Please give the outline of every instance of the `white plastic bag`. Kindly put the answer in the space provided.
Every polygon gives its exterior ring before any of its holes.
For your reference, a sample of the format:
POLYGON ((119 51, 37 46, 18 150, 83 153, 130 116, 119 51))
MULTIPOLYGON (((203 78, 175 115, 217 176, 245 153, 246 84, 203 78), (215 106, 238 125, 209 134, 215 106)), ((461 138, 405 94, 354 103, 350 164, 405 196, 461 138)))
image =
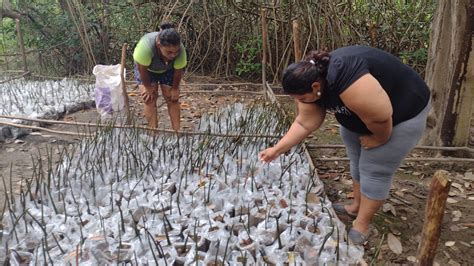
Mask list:
MULTIPOLYGON (((95 90, 95 99, 97 111, 98 111, 102 118, 110 118, 114 112, 120 111, 124 109, 124 101, 121 84, 121 79, 120 74, 121 64, 115 65, 96 65, 93 69, 93 73, 96 77, 95 90)), ((124 79, 126 72, 124 68, 124 79)))

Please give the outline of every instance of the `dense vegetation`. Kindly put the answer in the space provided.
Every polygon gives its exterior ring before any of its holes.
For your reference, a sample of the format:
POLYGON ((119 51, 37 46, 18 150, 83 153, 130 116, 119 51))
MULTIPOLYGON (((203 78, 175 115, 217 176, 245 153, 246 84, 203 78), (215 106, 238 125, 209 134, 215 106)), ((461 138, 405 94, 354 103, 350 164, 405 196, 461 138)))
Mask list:
POLYGON ((324 0, 191 0, 181 1, 167 0, 163 1, 141 0, 137 1, 45 0, 4 0, 2 11, 2 27, 0 49, 0 69, 22 69, 15 27, 15 17, 20 20, 28 57, 29 69, 35 73, 54 75, 90 74, 94 64, 111 64, 120 62, 120 50, 123 43, 129 43, 127 63, 129 69, 133 64, 131 56, 134 45, 144 33, 156 30, 162 21, 172 21, 180 30, 189 54, 190 64, 187 72, 224 77, 240 76, 245 78, 258 79, 261 73, 262 43, 261 9, 265 7, 268 24, 268 41, 269 45, 267 75, 269 81, 278 81, 282 69, 294 59, 292 36, 292 21, 298 18, 301 28, 301 46, 305 52, 311 49, 332 49, 349 44, 366 44, 381 48, 395 54, 414 67, 422 74, 426 63, 430 26, 435 0, 393 0, 389 1, 369 0, 342 0, 338 1, 324 0))

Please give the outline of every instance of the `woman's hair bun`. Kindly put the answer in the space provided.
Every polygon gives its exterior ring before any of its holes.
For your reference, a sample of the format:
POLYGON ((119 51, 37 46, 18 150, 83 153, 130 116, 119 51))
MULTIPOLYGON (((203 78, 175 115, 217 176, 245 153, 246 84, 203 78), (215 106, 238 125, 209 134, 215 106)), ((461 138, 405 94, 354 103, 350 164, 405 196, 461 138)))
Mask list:
POLYGON ((160 29, 162 30, 174 28, 174 25, 168 22, 162 22, 164 23, 160 24, 160 29))
POLYGON ((317 50, 319 51, 314 51, 308 52, 310 53, 305 56, 305 59, 315 65, 319 74, 325 77, 327 73, 329 63, 330 59, 330 53, 324 50, 317 50))
POLYGON ((160 26, 160 30, 158 33, 158 38, 161 45, 166 46, 173 46, 180 45, 181 41, 181 39, 180 34, 175 30, 174 25, 168 22, 163 22, 160 26))

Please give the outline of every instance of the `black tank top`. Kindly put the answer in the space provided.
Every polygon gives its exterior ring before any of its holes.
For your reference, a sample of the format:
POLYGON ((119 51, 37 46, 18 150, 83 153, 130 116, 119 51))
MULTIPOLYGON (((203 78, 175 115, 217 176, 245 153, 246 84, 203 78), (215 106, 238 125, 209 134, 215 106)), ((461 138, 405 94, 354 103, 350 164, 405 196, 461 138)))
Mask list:
POLYGON ((366 126, 358 116, 344 105, 339 95, 347 89, 352 84, 362 76, 368 73, 375 77, 389 96, 393 110, 392 120, 394 125, 412 118, 422 111, 429 101, 430 95, 430 91, 428 87, 421 77, 412 69, 399 60, 398 58, 388 53, 378 49, 366 46, 350 46, 337 49, 330 53, 331 56, 328 68, 327 83, 323 97, 315 103, 322 106, 329 112, 334 112, 337 121, 343 126, 352 131, 363 134, 369 134, 370 132, 366 126))

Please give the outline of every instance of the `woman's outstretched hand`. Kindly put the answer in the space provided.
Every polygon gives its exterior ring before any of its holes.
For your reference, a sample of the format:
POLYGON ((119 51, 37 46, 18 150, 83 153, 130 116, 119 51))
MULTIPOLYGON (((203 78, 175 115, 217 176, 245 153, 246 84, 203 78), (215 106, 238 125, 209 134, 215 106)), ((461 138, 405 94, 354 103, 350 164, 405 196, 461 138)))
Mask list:
POLYGON ((274 147, 272 147, 264 150, 259 153, 259 159, 264 162, 268 163, 272 161, 280 155, 274 147))

